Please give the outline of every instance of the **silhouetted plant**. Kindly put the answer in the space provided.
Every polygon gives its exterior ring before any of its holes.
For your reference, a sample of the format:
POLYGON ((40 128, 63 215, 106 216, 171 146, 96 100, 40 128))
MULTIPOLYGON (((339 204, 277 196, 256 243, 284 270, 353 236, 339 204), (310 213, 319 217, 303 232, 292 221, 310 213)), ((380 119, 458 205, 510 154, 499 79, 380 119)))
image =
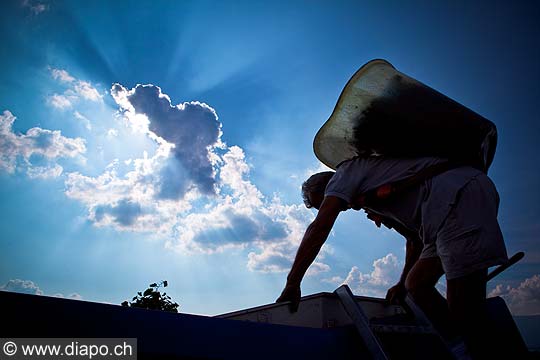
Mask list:
POLYGON ((169 312, 177 313, 178 311, 179 304, 171 301, 171 297, 165 293, 161 294, 159 290, 160 286, 167 287, 169 283, 165 280, 158 283, 160 284, 154 283, 150 284, 148 288, 143 292, 137 292, 137 296, 133 297, 131 302, 126 301, 122 302, 122 306, 168 311, 169 312))

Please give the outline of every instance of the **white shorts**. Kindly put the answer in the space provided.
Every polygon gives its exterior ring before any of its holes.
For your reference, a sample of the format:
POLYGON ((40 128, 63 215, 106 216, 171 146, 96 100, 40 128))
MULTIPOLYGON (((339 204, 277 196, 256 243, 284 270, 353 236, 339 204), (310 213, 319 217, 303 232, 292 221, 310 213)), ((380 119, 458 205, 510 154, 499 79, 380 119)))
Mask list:
POLYGON ((420 258, 440 257, 447 279, 452 279, 462 277, 481 269, 486 269, 491 266, 502 264, 508 259, 503 237, 497 219, 499 198, 494 185, 488 177, 483 173, 474 177, 460 190, 448 215, 437 232, 434 242, 424 245, 420 258))

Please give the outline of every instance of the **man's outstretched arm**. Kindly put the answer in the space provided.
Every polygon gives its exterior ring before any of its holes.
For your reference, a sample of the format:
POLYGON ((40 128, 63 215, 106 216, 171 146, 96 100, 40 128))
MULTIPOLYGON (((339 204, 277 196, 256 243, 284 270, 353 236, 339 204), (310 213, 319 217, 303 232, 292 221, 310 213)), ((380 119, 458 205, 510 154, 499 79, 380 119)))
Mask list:
POLYGON ((291 310, 296 311, 301 295, 300 288, 300 284, 307 270, 316 257, 327 238, 340 211, 345 210, 346 208, 344 201, 337 197, 329 196, 324 198, 317 215, 315 219, 308 227, 305 233, 288 276, 286 285, 281 295, 275 302, 291 301, 291 310))

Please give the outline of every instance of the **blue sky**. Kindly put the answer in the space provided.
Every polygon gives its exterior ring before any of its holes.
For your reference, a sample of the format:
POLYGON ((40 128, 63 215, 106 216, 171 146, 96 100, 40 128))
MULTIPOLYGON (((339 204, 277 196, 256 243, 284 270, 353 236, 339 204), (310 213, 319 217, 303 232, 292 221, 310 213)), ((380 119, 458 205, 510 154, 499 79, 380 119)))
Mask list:
MULTIPOLYGON (((315 213, 303 208, 298 188, 309 174, 321 168, 311 149, 314 134, 329 116, 346 81, 364 63, 374 58, 386 58, 399 70, 431 86, 493 121, 499 129, 499 145, 490 173, 501 195, 500 220, 509 252, 526 251, 526 258, 489 284, 490 292, 504 296, 515 314, 540 314, 539 188, 540 120, 535 105, 539 103, 540 60, 538 6, 533 2, 349 2, 139 1, 4 1, 1 14, 0 126, 0 289, 120 304, 150 283, 165 279, 171 284, 167 291, 186 313, 215 314, 274 301, 282 289, 288 267, 305 228, 315 213)), ((302 286, 304 294, 332 290, 345 281, 359 294, 381 296, 397 279, 404 256, 404 242, 391 231, 378 229, 360 214, 351 211, 340 216, 334 231, 302 286)))

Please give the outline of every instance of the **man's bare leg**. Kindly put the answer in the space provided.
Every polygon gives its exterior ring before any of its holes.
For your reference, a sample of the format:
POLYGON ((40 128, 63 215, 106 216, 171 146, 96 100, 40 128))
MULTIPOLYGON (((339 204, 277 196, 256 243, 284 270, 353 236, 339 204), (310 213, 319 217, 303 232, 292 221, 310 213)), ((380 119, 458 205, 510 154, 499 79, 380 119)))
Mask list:
POLYGON ((422 258, 417 261, 410 271, 405 282, 405 287, 408 293, 411 295, 415 302, 423 311, 443 337, 450 338, 454 335, 449 318, 449 310, 447 302, 441 294, 437 290, 435 286, 440 278, 444 273, 440 259, 436 257, 430 258, 422 258))
POLYGON ((482 359, 491 357, 492 354, 486 353, 491 346, 485 342, 487 329, 485 326, 487 322, 486 305, 486 285, 487 269, 483 269, 472 274, 447 281, 447 297, 450 314, 451 319, 457 332, 464 337, 466 344, 474 359, 482 359))

